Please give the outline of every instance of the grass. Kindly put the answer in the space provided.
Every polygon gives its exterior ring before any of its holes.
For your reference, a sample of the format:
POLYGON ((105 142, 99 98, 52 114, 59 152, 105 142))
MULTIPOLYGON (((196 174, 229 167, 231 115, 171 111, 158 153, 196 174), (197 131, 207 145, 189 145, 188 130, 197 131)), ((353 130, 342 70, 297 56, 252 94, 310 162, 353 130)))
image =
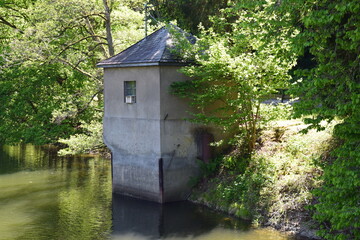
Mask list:
POLYGON ((306 127, 301 120, 284 120, 280 121, 272 121, 267 128, 262 130, 256 149, 250 160, 245 160, 233 153, 223 157, 215 177, 203 179, 194 192, 192 199, 196 201, 217 209, 228 212, 244 219, 251 219, 255 224, 269 225, 285 231, 298 231, 304 222, 310 221, 310 212, 305 208, 313 202, 312 190, 322 185, 318 177, 323 173, 320 165, 316 164, 326 153, 329 147, 333 125, 326 126, 326 130, 319 132, 311 130, 304 134, 298 132, 306 127), (236 168, 228 168, 235 165, 241 166, 236 168))

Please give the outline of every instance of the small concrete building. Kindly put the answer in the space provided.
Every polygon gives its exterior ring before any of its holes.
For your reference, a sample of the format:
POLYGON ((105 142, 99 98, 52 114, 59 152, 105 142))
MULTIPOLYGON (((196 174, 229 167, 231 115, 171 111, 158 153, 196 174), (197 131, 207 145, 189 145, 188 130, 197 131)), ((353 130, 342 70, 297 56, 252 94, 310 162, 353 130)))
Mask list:
POLYGON ((190 108, 185 100, 170 94, 170 84, 177 81, 187 81, 187 77, 178 71, 180 67, 187 64, 172 54, 170 49, 174 47, 171 35, 167 29, 163 27, 117 55, 98 63, 98 67, 104 68, 104 95, 105 99, 104 128, 104 141, 112 152, 113 188, 114 192, 162 203, 186 199, 190 189, 189 181, 200 173, 196 158, 208 160, 210 156, 210 148, 208 144, 211 140, 210 130, 190 122, 184 119, 191 117, 187 112, 190 108))

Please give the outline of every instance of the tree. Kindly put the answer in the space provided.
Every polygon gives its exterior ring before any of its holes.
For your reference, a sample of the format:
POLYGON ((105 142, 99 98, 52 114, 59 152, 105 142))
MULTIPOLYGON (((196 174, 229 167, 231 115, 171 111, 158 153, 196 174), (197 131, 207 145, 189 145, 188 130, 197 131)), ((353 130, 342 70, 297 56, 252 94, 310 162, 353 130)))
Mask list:
POLYGON ((195 65, 185 67, 182 71, 193 79, 192 81, 173 84, 173 90, 175 94, 191 99, 191 104, 199 111, 193 113, 196 121, 207 124, 216 124, 222 127, 226 131, 235 131, 238 137, 242 142, 242 148, 245 155, 249 155, 254 149, 257 138, 257 132, 261 118, 261 102, 277 89, 286 87, 290 77, 288 71, 295 65, 295 56, 290 50, 290 40, 296 33, 296 29, 287 23, 287 18, 274 12, 271 4, 260 1, 256 2, 238 1, 233 5, 223 10, 223 15, 213 18, 213 27, 208 30, 202 30, 200 37, 195 46, 188 45, 181 47, 186 49, 182 55, 195 60, 195 65))
POLYGON ((227 7, 228 0, 194 0, 190 1, 184 0, 173 0, 169 1, 165 0, 151 0, 150 3, 152 3, 154 7, 153 15, 159 19, 165 22, 176 20, 179 27, 190 32, 194 34, 198 33, 198 26, 201 22, 201 24, 206 27, 211 27, 211 16, 220 14, 220 9, 227 7))
POLYGON ((142 15, 139 7, 142 1, 125 1, 121 2, 109 0, 98 1, 72 0, 45 1, 29 0, 18 0, 16 1, 5 1, 0 4, 0 29, 2 33, 0 55, 1 68, 0 87, 0 143, 16 143, 20 141, 38 144, 53 143, 60 138, 66 138, 73 134, 86 133, 86 129, 81 125, 95 121, 101 121, 102 111, 102 71, 94 66, 97 62, 108 57, 121 50, 143 37, 142 22, 142 15))
POLYGON ((308 49, 317 64, 310 69, 298 70, 297 74, 299 79, 293 86, 293 92, 300 97, 300 102, 295 105, 296 116, 306 116, 305 121, 315 128, 322 129, 321 123, 336 118, 342 122, 335 127, 334 136, 339 141, 337 149, 333 151, 332 160, 326 163, 323 176, 324 186, 315 192, 318 202, 315 206, 315 213, 314 218, 322 224, 320 235, 328 239, 360 239, 360 156, 359 152, 360 140, 360 112, 359 108, 360 98, 360 5, 359 1, 351 0, 320 1, 302 0, 300 1, 285 1, 283 8, 291 11, 295 23, 301 27, 301 32, 295 39, 294 46, 299 50, 308 49))

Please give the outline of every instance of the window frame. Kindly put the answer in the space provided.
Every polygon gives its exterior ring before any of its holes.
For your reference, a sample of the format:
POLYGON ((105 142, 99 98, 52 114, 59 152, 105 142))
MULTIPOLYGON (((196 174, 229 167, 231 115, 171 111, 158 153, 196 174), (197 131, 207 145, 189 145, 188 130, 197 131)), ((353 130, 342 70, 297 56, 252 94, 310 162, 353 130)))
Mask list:
POLYGON ((132 80, 133 81, 124 81, 124 103, 128 103, 126 101, 126 97, 129 96, 134 96, 134 101, 131 103, 136 103, 136 81, 132 80))

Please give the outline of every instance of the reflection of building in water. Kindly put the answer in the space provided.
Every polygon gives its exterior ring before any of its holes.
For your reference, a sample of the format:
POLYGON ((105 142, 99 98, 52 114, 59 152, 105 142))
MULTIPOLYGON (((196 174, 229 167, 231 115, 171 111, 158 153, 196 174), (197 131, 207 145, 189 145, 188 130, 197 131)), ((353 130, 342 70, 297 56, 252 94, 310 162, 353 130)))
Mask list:
POLYGON ((197 236, 209 232, 219 225, 223 226, 227 223, 231 229, 236 225, 242 230, 248 229, 249 223, 237 221, 236 222, 226 221, 229 219, 204 207, 193 204, 189 202, 181 202, 161 204, 141 200, 114 194, 113 197, 113 236, 118 237, 126 235, 139 235, 145 237, 145 239, 157 239, 165 237, 180 237, 197 236))

